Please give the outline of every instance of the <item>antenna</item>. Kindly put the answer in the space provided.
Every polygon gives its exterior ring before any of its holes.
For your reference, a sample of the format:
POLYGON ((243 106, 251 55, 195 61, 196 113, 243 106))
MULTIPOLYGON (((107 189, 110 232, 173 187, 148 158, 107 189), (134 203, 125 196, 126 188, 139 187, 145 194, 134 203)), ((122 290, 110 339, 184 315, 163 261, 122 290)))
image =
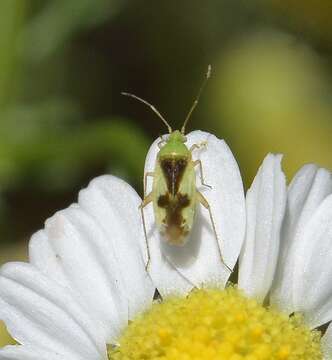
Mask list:
POLYGON ((122 95, 130 97, 135 99, 143 103, 149 107, 163 122, 167 127, 168 129, 169 134, 173 133, 172 132, 172 128, 171 127, 165 119, 155 107, 151 104, 145 100, 133 94, 125 92, 121 92, 122 95))
POLYGON ((185 130, 185 128, 192 114, 198 103, 202 92, 205 86, 211 75, 211 69, 212 71, 211 65, 208 65, 208 67, 206 75, 200 88, 195 100, 192 105, 186 117, 182 127, 181 130, 181 132, 184 136, 185 130))

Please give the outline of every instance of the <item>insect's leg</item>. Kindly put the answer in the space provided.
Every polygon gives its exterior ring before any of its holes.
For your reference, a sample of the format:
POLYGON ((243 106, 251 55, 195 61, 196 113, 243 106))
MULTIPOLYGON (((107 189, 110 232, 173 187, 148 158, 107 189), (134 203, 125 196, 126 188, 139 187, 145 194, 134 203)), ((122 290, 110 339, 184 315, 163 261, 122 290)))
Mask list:
POLYGON ((146 196, 147 180, 147 178, 148 176, 153 177, 154 175, 154 173, 152 172, 147 172, 146 174, 145 172, 144 179, 144 197, 146 196))
MULTIPOLYGON (((198 160, 194 161, 194 166, 199 166, 201 182, 202 184, 203 185, 210 188, 210 189, 213 188, 209 185, 205 183, 203 173, 203 169, 202 165, 201 160, 198 160)), ((191 146, 190 151, 191 152, 196 149, 200 149, 202 147, 207 145, 207 141, 202 141, 204 142, 194 144, 191 146)))
POLYGON ((210 206, 206 198, 198 191, 196 192, 197 200, 208 210, 210 218, 210 219, 215 237, 216 239, 220 257, 222 264, 232 273, 233 271, 224 261, 222 253, 222 250, 220 246, 218 236, 216 230, 215 224, 213 218, 210 206))
POLYGON ((111 356, 119 352, 119 346, 121 346, 117 343, 118 344, 113 343, 115 344, 106 344, 108 358, 111 359, 113 358, 111 356))
POLYGON ((141 212, 143 226, 145 239, 146 243, 147 255, 147 262, 145 266, 146 271, 148 271, 148 269, 150 261, 150 252, 148 239, 147 235, 145 219, 144 212, 144 207, 148 205, 153 200, 152 193, 151 191, 147 196, 145 196, 139 208, 141 212))
POLYGON ((191 152, 196 149, 200 149, 200 148, 205 146, 207 145, 207 141, 202 141, 202 142, 194 144, 190 147, 190 152, 191 152))
POLYGON ((162 135, 160 137, 161 140, 157 143, 158 148, 161 149, 166 142, 166 140, 164 139, 162 135))
POLYGON ((211 189, 213 188, 209 185, 205 183, 203 173, 203 169, 201 159, 200 161, 199 159, 194 161, 193 165, 196 166, 198 165, 199 167, 201 182, 202 185, 207 187, 211 189))

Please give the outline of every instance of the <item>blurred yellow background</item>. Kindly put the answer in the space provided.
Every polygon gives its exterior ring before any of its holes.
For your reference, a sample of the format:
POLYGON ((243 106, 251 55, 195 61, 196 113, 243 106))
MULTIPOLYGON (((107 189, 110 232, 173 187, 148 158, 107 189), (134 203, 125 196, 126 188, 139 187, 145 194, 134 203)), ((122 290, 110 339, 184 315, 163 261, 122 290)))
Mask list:
MULTIPOLYGON (((127 180, 141 193, 144 159, 150 143, 167 129, 147 108, 120 95, 121 91, 133 92, 153 103, 167 118, 174 128, 180 127, 202 81, 208 64, 212 64, 213 74, 187 130, 200 129, 214 133, 228 142, 239 161, 246 188, 250 184, 266 152, 284 152, 284 167, 289 180, 303 163, 314 162, 331 169, 332 101, 332 8, 330 0, 310 1, 237 1, 215 0, 200 1, 76 0, 1 0, 0 8, 0 263, 26 258, 28 240, 32 233, 42 227, 45 219, 76 200, 78 191, 94 177, 106 173, 118 175, 127 180)), ((0 346, 11 342, 0 324, 0 346)))

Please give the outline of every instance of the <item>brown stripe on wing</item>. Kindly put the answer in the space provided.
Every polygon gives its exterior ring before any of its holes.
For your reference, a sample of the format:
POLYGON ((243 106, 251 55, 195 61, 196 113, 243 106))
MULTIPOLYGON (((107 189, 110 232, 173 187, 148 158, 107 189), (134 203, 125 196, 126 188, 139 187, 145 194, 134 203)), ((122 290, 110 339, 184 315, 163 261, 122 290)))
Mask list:
POLYGON ((161 208, 165 208, 166 212, 165 224, 166 226, 165 232, 169 242, 175 244, 182 244, 184 238, 188 234, 188 230, 184 227, 183 220, 182 210, 190 205, 190 200, 187 194, 177 193, 176 197, 171 197, 168 192, 167 194, 159 196, 158 200, 158 204, 161 208))
POLYGON ((173 157, 161 160, 161 167, 164 175, 166 179, 168 191, 172 194, 171 195, 175 196, 178 191, 184 172, 187 166, 188 162, 186 158, 171 158, 173 157))

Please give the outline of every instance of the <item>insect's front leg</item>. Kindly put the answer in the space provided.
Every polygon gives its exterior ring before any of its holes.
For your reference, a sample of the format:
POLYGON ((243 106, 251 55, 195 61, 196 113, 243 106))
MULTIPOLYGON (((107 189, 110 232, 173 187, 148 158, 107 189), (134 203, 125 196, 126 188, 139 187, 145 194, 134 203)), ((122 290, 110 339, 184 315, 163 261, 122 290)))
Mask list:
POLYGON ((199 203, 201 204, 208 210, 214 234, 216 239, 220 257, 220 259, 223 265, 232 273, 233 271, 225 262, 223 258, 222 251, 219 241, 218 235, 217 234, 215 225, 210 206, 206 198, 198 191, 196 191, 196 196, 199 203))
POLYGON ((161 140, 157 143, 158 148, 160 149, 164 146, 167 141, 168 140, 164 139, 162 135, 160 137, 161 140))
POLYGON ((141 212, 143 226, 145 239, 146 243, 147 255, 147 262, 145 266, 146 271, 148 271, 148 269, 150 262, 150 252, 148 239, 147 235, 145 219, 144 212, 143 208, 149 204, 149 203, 153 201, 152 191, 147 196, 145 196, 139 208, 141 212))
MULTIPOLYGON (((211 189, 212 187, 209 185, 205 183, 203 173, 203 169, 202 165, 201 160, 197 160, 195 161, 194 161, 193 165, 196 166, 198 165, 199 167, 201 182, 202 185, 207 187, 211 189)), ((207 145, 207 141, 204 141, 200 143, 193 144, 190 149, 190 152, 193 152, 193 150, 198 149, 199 149, 206 146, 207 145)))
POLYGON ((202 141, 202 142, 194 144, 190 147, 190 152, 193 152, 193 150, 202 148, 203 147, 207 146, 208 141, 207 143, 207 141, 202 141))
POLYGON ((146 174, 145 172, 144 179, 144 190, 143 188, 144 193, 144 197, 146 196, 147 180, 148 176, 153 177, 154 175, 154 173, 152 172, 147 172, 146 174))
POLYGON ((204 179, 202 163, 200 159, 198 159, 193 162, 194 167, 198 165, 199 167, 201 183, 202 185, 208 187, 208 188, 212 189, 212 186, 209 185, 205 183, 204 179))

